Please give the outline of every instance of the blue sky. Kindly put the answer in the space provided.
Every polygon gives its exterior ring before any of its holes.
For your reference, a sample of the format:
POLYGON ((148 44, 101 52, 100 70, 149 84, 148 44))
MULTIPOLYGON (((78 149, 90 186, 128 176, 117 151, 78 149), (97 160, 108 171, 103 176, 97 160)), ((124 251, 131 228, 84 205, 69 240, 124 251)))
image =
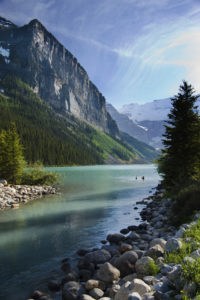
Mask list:
POLYGON ((117 107, 133 102, 143 103, 172 96, 177 92, 181 82, 184 78, 195 87, 196 91, 200 93, 200 0, 48 0, 0 0, 0 15, 12 21, 18 25, 22 25, 34 18, 39 19, 49 31, 51 31, 62 44, 77 57, 79 61, 86 70, 89 76, 110 103, 117 107))

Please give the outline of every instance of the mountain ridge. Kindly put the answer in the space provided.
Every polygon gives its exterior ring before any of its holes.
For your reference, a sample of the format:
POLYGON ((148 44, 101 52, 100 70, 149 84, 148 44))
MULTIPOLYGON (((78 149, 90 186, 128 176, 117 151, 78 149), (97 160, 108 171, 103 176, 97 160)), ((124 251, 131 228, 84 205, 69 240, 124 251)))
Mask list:
POLYGON ((101 94, 96 86, 91 82, 85 69, 80 65, 75 57, 48 31, 40 21, 34 19, 24 26, 13 28, 6 28, 0 31, 0 46, 4 51, 1 52, 0 63, 1 68, 0 73, 1 78, 9 73, 21 78, 25 82, 43 99, 51 105, 55 109, 61 113, 71 113, 80 119, 85 120, 102 130, 114 136, 118 136, 119 132, 116 124, 106 110, 105 103, 105 97, 101 94), (6 55, 3 54, 7 51, 6 55))
MULTIPOLYGON (((33 162, 39 159, 46 165, 96 164, 105 163, 145 163, 157 156, 156 151, 148 148, 148 146, 136 143, 136 148, 123 141, 115 121, 111 117, 106 109, 104 97, 90 80, 86 72, 73 55, 50 33, 46 29, 38 20, 34 19, 26 25, 19 27, 13 25, 1 27, 0 36, 0 129, 8 129, 10 121, 15 121, 25 149, 26 158, 28 162, 33 162)), ((1 24, 10 24, 8 20, 3 20, 1 24)))

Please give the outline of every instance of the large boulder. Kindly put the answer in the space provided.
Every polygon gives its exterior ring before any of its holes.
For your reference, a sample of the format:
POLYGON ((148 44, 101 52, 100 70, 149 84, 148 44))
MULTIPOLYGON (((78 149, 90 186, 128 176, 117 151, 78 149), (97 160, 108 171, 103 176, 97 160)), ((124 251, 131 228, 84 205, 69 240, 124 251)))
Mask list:
POLYGON ((141 238, 139 234, 133 231, 126 237, 129 239, 133 241, 138 240, 141 238))
POLYGON ((111 259, 111 255, 110 254, 107 250, 103 249, 99 250, 97 250, 86 254, 85 256, 85 260, 89 262, 90 263, 94 263, 95 265, 100 264, 102 264, 110 260, 111 259))
POLYGON ((126 300, 142 300, 141 296, 136 292, 134 292, 128 295, 128 299, 126 300))
POLYGON ((90 297, 91 295, 94 299, 98 299, 102 297, 103 297, 104 293, 101 289, 97 288, 95 288, 89 291, 90 297))
POLYGON ((147 256, 142 257, 141 259, 137 260, 136 265, 135 263, 135 268, 138 275, 143 276, 150 275, 150 264, 154 262, 154 261, 151 257, 147 256))
POLYGON ((150 248, 155 246, 156 245, 160 245, 164 250, 165 248, 165 246, 167 242, 163 239, 161 238, 156 238, 151 241, 149 246, 150 248))
POLYGON ((106 239, 112 244, 112 243, 117 244, 125 240, 125 236, 123 234, 119 233, 112 233, 114 234, 109 234, 106 239))
POLYGON ((79 298, 83 293, 83 289, 79 282, 72 281, 68 281, 70 282, 65 283, 62 290, 62 299, 65 300, 75 300, 79 299, 79 298))
POLYGON ((114 266, 118 269, 119 269, 122 277, 123 277, 130 274, 134 272, 135 268, 135 264, 138 258, 138 256, 135 251, 127 251, 115 260, 114 266))
POLYGON ((118 279, 120 276, 120 271, 112 265, 111 264, 107 262, 108 263, 103 264, 99 269, 97 273, 97 275, 98 279, 103 281, 106 282, 113 282, 114 280, 118 280, 118 279))
POLYGON ((156 245, 155 245, 147 250, 146 255, 147 256, 148 256, 154 259, 160 257, 161 255, 162 257, 164 253, 164 249, 158 244, 156 245))
POLYGON ((177 250, 180 250, 181 246, 182 248, 182 243, 179 239, 175 238, 172 238, 168 240, 165 247, 165 250, 170 253, 177 250))
POLYGON ((119 233, 114 233, 116 234, 110 234, 107 236, 107 240, 111 243, 115 243, 117 244, 125 240, 125 236, 123 234, 119 233))
POLYGON ((94 288, 98 288, 99 286, 99 281, 97 280, 92 279, 88 280, 85 284, 86 291, 87 290, 92 290, 94 288))
POLYGON ((83 294, 80 299, 83 300, 96 300, 94 298, 89 295, 85 294, 83 294))
POLYGON ((192 252, 191 255, 193 258, 198 259, 200 256, 200 248, 198 249, 197 250, 192 252))
POLYGON ((141 296, 146 293, 150 292, 151 290, 151 288, 143 281, 139 279, 134 279, 133 282, 128 281, 123 285, 122 285, 120 289, 115 296, 114 300, 123 300, 128 298, 129 294, 133 293, 134 292, 138 293, 141 296))

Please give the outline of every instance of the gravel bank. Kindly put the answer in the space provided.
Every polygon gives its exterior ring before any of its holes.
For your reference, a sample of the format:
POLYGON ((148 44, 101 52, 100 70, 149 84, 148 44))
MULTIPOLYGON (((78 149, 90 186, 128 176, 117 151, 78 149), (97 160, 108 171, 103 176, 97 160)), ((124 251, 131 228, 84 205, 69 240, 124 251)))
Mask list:
POLYGON ((2 210, 6 208, 15 208, 13 209, 19 208, 19 207, 22 203, 26 203, 29 201, 42 196, 45 195, 52 194, 56 194, 56 190, 54 187, 50 186, 36 186, 20 185, 16 185, 8 184, 6 180, 1 180, 0 183, 0 210, 2 210))

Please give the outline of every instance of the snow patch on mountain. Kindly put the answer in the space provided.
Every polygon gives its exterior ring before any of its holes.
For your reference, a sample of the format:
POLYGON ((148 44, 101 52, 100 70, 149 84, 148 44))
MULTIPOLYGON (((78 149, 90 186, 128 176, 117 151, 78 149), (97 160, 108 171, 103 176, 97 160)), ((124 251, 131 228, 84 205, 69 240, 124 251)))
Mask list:
MULTIPOLYGON (((155 100, 151 102, 143 104, 134 103, 125 105, 120 109, 119 108, 119 112, 124 114, 130 118, 132 120, 137 123, 137 122, 146 121, 158 121, 167 120, 170 110, 171 106, 171 102, 170 98, 166 98, 159 100, 155 100)), ((200 112, 200 96, 197 101, 197 105, 200 112)))
POLYGON ((0 54, 3 56, 8 58, 10 54, 10 49, 6 48, 3 48, 0 44, 0 54))
POLYGON ((143 104, 134 103, 126 105, 123 106, 119 111, 124 114, 128 116, 129 118, 135 122, 138 122, 146 120, 153 121, 158 121, 165 120, 170 109, 171 105, 170 97, 165 99, 159 100, 155 100, 152 102, 147 103, 143 104))

